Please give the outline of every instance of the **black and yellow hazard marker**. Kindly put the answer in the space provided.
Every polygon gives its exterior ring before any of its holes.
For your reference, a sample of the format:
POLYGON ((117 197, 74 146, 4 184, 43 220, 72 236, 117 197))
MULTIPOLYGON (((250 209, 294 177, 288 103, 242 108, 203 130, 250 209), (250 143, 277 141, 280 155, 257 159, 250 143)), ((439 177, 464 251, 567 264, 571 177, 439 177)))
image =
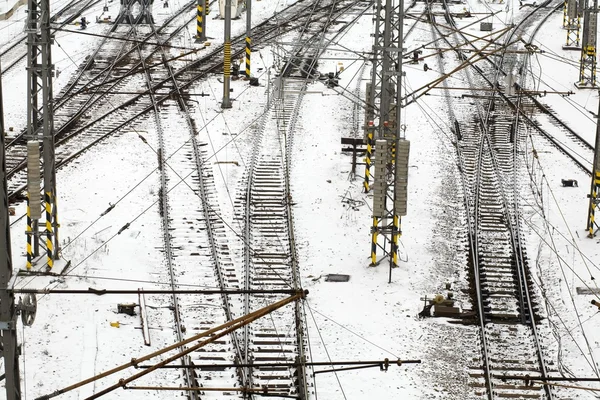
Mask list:
POLYGON ((378 218, 373 216, 372 242, 371 247, 371 266, 375 266, 376 264, 376 256, 377 248, 378 232, 377 228, 378 222, 378 218))
POLYGON ((399 224, 400 218, 396 215, 394 215, 393 222, 392 238, 391 245, 391 252, 392 268, 398 268, 398 240, 400 235, 399 224))
POLYGON ((32 248, 33 232, 31 215, 30 210, 29 193, 27 196, 27 208, 26 206, 27 220, 26 234, 27 240, 27 260, 26 267, 28 270, 32 268, 33 253, 32 248))
POLYGON ((371 160, 372 156, 373 140, 373 130, 369 129, 367 136, 367 149, 365 159, 365 167, 364 190, 367 194, 370 190, 370 168, 372 163, 371 160))
POLYGON ((592 238, 594 237, 595 215, 595 209, 597 205, 596 203, 598 195, 598 189, 600 186, 600 171, 595 171, 595 176, 592 187, 592 191, 590 195, 590 205, 589 210, 590 214, 588 220, 588 237, 592 238))
POLYGON ((202 5, 198 5, 197 8, 197 38, 201 38, 202 37, 203 27, 203 9, 202 5))
POLYGON ((52 197, 50 192, 45 192, 44 203, 45 201, 46 223, 46 239, 47 261, 47 266, 48 270, 53 269, 53 263, 54 259, 53 255, 52 224, 51 199, 52 197))
POLYGON ((245 55, 245 73, 247 78, 251 78, 251 64, 250 66, 251 58, 251 39, 250 37, 246 37, 245 42, 246 40, 245 55))
POLYGON ((231 73, 231 43, 227 41, 224 45, 224 75, 225 77, 229 77, 231 73))

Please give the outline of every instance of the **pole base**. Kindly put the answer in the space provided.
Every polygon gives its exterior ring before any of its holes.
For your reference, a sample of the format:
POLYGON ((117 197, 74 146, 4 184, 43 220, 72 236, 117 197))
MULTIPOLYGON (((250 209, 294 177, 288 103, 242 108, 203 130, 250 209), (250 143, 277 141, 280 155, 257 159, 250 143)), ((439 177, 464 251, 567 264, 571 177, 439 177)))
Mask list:
POLYGON ((585 83, 575 82, 574 85, 579 89, 598 89, 598 87, 597 85, 593 85, 589 83, 585 83))
POLYGON ((563 45, 562 48, 564 50, 572 50, 581 51, 581 47, 580 46, 568 45, 563 45))

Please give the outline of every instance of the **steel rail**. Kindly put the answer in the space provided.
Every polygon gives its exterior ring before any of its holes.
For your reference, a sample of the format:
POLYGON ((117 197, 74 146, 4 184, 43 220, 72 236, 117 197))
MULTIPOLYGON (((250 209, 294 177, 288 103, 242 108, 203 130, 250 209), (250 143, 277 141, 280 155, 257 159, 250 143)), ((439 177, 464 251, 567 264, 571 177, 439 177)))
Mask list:
MULTIPOLYGON (((306 18, 305 9, 295 4, 278 13, 278 15, 287 15, 289 20, 273 24, 272 20, 264 21, 255 28, 254 44, 259 45, 263 43, 267 43, 279 35, 295 29, 289 22, 292 20, 301 21, 306 18)), ((192 72, 197 67, 201 71, 195 74, 185 82, 179 85, 179 89, 185 89, 200 79, 204 78, 208 73, 217 72, 223 65, 222 59, 216 59, 222 51, 222 44, 210 54, 174 72, 176 78, 186 73, 192 72)), ((156 91, 172 79, 167 78, 154 84, 151 90, 145 90, 138 95, 120 104, 114 109, 106 113, 68 135, 64 135, 55 142, 58 147, 87 129, 111 115, 117 110, 133 105, 152 91, 156 91)), ((102 135, 85 147, 58 161, 56 165, 57 168, 72 160, 90 148, 152 110, 153 106, 148 106, 116 126, 115 128, 102 135)), ((245 36, 241 35, 231 41, 237 48, 232 49, 232 56, 237 56, 245 52, 245 36)), ((20 197, 20 193, 26 188, 22 185, 8 195, 11 202, 20 197)), ((174 89, 169 89, 169 93, 158 97, 159 104, 169 99, 178 92, 174 89)), ((9 179, 18 172, 24 169, 25 159, 19 164, 20 168, 14 168, 6 174, 9 179)))
MULTIPOLYGON (((104 98, 130 75, 126 74, 115 79, 108 80, 114 68, 117 64, 122 62, 136 50, 135 46, 128 50, 124 46, 120 46, 117 55, 113 60, 110 65, 102 69, 79 89, 76 93, 70 94, 80 82, 83 75, 92 64, 100 51, 110 38, 109 36, 104 36, 102 41, 93 52, 80 67, 76 76, 70 80, 69 84, 61 91, 55 100, 55 114, 68 104, 70 100, 74 99, 77 94, 85 94, 89 97, 79 106, 79 110, 73 114, 70 118, 55 129, 55 137, 59 138, 63 133, 69 129, 88 111, 97 103, 104 98), (96 86, 99 86, 110 83, 111 85, 106 89, 94 92, 90 94, 85 88, 102 77, 102 81, 96 86)), ((192 1, 183 6, 169 18, 163 22, 162 26, 158 28, 159 32, 166 28, 177 18, 187 11, 196 2, 192 1)), ((28 131, 24 130, 7 144, 6 149, 21 142, 28 131)), ((167 42, 175 37, 187 25, 181 23, 176 30, 164 41, 167 42)), ((152 36, 148 35, 140 41, 136 41, 137 44, 142 44, 150 40, 152 36)), ((142 64, 141 61, 131 67, 132 72, 138 70, 142 64)), ((108 33, 114 33, 119 25, 113 24, 108 33)), ((127 38, 133 33, 133 27, 126 34, 127 38)), ((22 168, 24 165, 18 165, 14 168, 22 168)), ((149 56, 151 56, 158 50, 154 50, 149 56)), ((143 67, 139 72, 144 73, 143 67)), ((26 163, 25 159, 22 163, 26 163)))
MULTIPOLYGON (((456 145, 457 153, 459 161, 459 166, 460 174, 464 190, 464 200, 466 207, 466 217, 468 229, 468 236, 469 246, 471 250, 469 255, 471 260, 474 272, 474 279, 477 302, 477 313, 481 324, 482 324, 480 337, 482 349, 483 368, 488 396, 492 396, 493 390, 491 373, 488 367, 490 363, 487 339, 483 325, 485 320, 483 299, 481 295, 482 290, 479 271, 480 264, 477 250, 478 246, 477 233, 477 204, 471 204, 472 201, 467 190, 468 186, 465 175, 463 172, 464 158, 465 157, 461 150, 461 146, 456 145), (473 214, 470 212, 473 207, 473 214)), ((449 43, 446 35, 442 34, 436 24, 431 23, 432 31, 437 33, 439 37, 449 43)), ((427 10, 431 13, 431 4, 433 0, 427 1, 427 10)), ((435 16, 430 16, 431 21, 435 21, 435 16)), ((479 197, 476 194, 472 196, 476 199, 479 197)), ((435 45, 439 42, 436 38, 435 45)), ((477 181, 475 187, 479 186, 477 181)))
MULTIPOLYGON (((61 28, 69 24, 81 15, 83 10, 90 7, 95 5, 101 2, 103 0, 88 0, 88 2, 82 5, 80 9, 71 16, 61 23, 59 26, 61 28)), ((16 60, 9 64, 3 67, 1 74, 3 75, 27 57, 27 52, 21 56, 19 56, 16 60)), ((24 37, 20 39, 2 53, 0 54, 0 58, 4 57, 9 51, 15 49, 17 45, 22 44, 27 38, 27 34, 24 37)), ((60 11, 50 19, 53 20, 59 16, 71 7, 80 2, 75 0, 72 1, 60 11)))
MULTIPOLYGON (((169 275, 170 286, 173 292, 172 294, 173 310, 177 343, 184 340, 178 296, 174 292, 177 288, 173 263, 174 256, 171 244, 170 229, 170 216, 168 183, 166 167, 159 168, 160 173, 161 193, 159 197, 159 203, 163 235, 165 258, 169 275)), ((161 157, 166 154, 164 133, 160 117, 160 113, 154 92, 150 93, 159 146, 158 156, 161 157)), ((149 70, 146 66, 146 61, 147 57, 142 54, 141 46, 143 45, 138 43, 135 47, 144 71, 145 80, 149 90, 152 86, 152 78, 149 70)), ((184 369, 183 373, 185 382, 188 387, 193 387, 198 386, 189 369, 184 369)), ((191 360, 189 355, 185 355, 181 360, 182 363, 189 364, 191 360)), ((190 394, 191 399, 198 400, 198 392, 192 391, 190 394)), ((153 33, 159 41, 160 40, 157 32, 153 28, 153 33)), ((178 349, 182 351, 186 348, 182 346, 178 349)), ((135 30, 136 24, 131 26, 135 30)), ((162 164, 162 158, 158 162, 162 164)))
MULTIPOLYGON (((533 309, 526 279, 527 274, 521 241, 519 225, 518 196, 513 193, 515 197, 514 208, 512 215, 508 214, 506 219, 510 234, 513 248, 516 256, 515 259, 517 265, 519 300, 521 307, 522 318, 526 317, 524 314, 526 311, 524 306, 526 303, 528 312, 531 313, 533 309), (514 217, 515 223, 513 224, 511 216, 514 217)), ((543 376, 547 374, 545 362, 544 362, 541 348, 533 314, 531 314, 529 324, 532 330, 533 335, 540 368, 543 376)), ((494 165, 494 169, 498 175, 500 170, 494 151, 489 133, 486 128, 487 124, 482 120, 479 126, 485 133, 485 138, 494 165)), ((513 191, 517 191, 515 175, 517 170, 514 165, 517 155, 518 142, 515 138, 515 143, 513 146, 513 191)), ((530 13, 519 23, 506 40, 508 43, 519 27, 523 27, 525 23, 539 8, 530 13)), ((479 68, 475 65, 474 68, 493 88, 494 86, 479 68)), ((513 106, 513 109, 518 110, 514 123, 518 125, 518 116, 524 113, 520 112, 522 108, 513 106)), ((492 108, 493 99, 484 118, 487 122, 492 108)), ((549 400, 553 398, 550 388, 546 386, 545 390, 549 400)), ((446 11, 447 21, 455 27, 452 17, 446 11)), ((504 190, 501 191, 504 204, 508 205, 504 190)), ((492 399, 491 381, 487 381, 491 384, 488 387, 488 394, 492 399)), ((497 75, 501 73, 501 67, 496 66, 495 70, 497 75)), ((490 378, 489 368, 486 372, 486 378, 490 378)), ((544 7, 551 1, 548 1, 539 6, 544 7)), ((462 36, 466 39, 461 31, 456 31, 462 36)), ((504 208, 505 216, 509 208, 504 208)), ((484 331, 484 321, 482 321, 482 331, 484 331)), ((505 100, 509 99, 500 93, 505 100)), ((462 54, 458 49, 456 53, 462 54)), ((479 190, 479 184, 475 187, 479 190)), ((480 300, 480 307, 483 305, 480 300)), ((474 197, 478 199, 479 195, 474 197)))
MULTIPOLYGON (((176 78, 163 47, 160 47, 160 51, 162 60, 167 69, 177 95, 177 102, 184 115, 191 141, 194 155, 194 163, 198 175, 199 195, 202 207, 206 216, 207 235, 209 239, 210 249, 214 263, 214 267, 219 287, 224 291, 221 294, 223 306, 227 321, 232 321, 234 318, 229 299, 225 292, 226 288, 223 269, 217 249, 218 245, 215 238, 214 228, 211 216, 214 207, 210 202, 203 172, 205 168, 205 163, 202 157, 201 152, 196 139, 196 131, 187 105, 184 100, 183 93, 176 78)), ((238 338, 236 334, 232 334, 231 339, 237 353, 237 357, 241 359, 241 348, 238 338)), ((241 387, 247 387, 247 377, 242 369, 238 369, 241 387)))

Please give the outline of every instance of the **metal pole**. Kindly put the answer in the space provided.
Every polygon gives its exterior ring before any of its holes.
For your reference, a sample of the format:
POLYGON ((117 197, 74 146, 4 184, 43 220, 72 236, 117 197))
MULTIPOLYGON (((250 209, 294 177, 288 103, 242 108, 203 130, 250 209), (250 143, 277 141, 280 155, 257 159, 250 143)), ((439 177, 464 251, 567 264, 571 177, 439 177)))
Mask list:
POLYGON ((251 75, 251 63, 250 65, 251 57, 251 4, 252 0, 246 0, 246 32, 245 65, 245 73, 247 78, 250 79, 251 75))
POLYGON ((225 5, 225 19, 224 42, 224 73, 223 96, 223 100, 220 108, 231 108, 232 106, 230 98, 230 84, 231 62, 231 41, 230 37, 231 29, 231 0, 226 0, 225 5))
POLYGON ((399 52, 398 61, 396 65, 396 118, 394 130, 395 137, 394 138, 395 148, 394 161, 394 187, 392 213, 393 217, 392 232, 392 240, 390 241, 391 251, 389 277, 389 283, 391 283, 392 275, 392 269, 398 267, 398 240, 401 234, 401 220, 397 208, 397 199, 398 169, 401 159, 400 155, 401 123, 401 101, 402 97, 401 90, 402 84, 403 34, 404 0, 399 0, 398 11, 398 27, 397 48, 399 52))
POLYGON ((0 172, 1 176, 0 191, 0 196, 2 203, 2 208, 0 212, 0 329, 2 333, 2 342, 6 384, 5 382, 7 400, 21 400, 21 395, 19 367, 17 345, 16 318, 16 312, 14 295, 8 286, 12 276, 12 263, 8 206, 5 153, 5 146, 1 73, 1 65, 0 67, 0 172))
POLYGON ((49 0, 41 0, 40 26, 42 57, 41 73, 42 81, 43 111, 43 125, 42 129, 43 137, 43 157, 44 197, 46 217, 46 241, 48 269, 52 269, 53 265, 53 261, 57 258, 58 250, 58 232, 56 198, 55 153, 53 121, 53 107, 52 74, 53 67, 51 57, 51 47, 53 40, 53 36, 50 29, 50 9, 49 0))
MULTIPOLYGON (((27 45, 28 49, 27 56, 27 69, 28 73, 27 86, 27 95, 28 99, 27 106, 27 126, 28 140, 38 140, 39 116, 38 100, 39 86, 38 82, 39 76, 39 67, 37 63, 39 52, 38 41, 37 22, 39 18, 38 3, 34 0, 28 0, 27 33, 27 45)), ((31 243, 31 239, 33 239, 33 245, 32 256, 36 258, 39 254, 39 217, 32 219, 31 229, 32 233, 28 235, 27 242, 28 248, 31 243)), ((39 193, 34 194, 39 196, 39 193)), ((29 196, 34 195, 30 193, 29 196)))
POLYGON ((198 0, 197 7, 197 33, 195 42, 198 43, 203 42, 207 40, 206 35, 206 0, 198 0))
POLYGON ((600 99, 599 97, 597 124, 595 143, 595 150, 591 184, 591 189, 589 197, 589 205, 586 231, 588 231, 588 237, 593 238, 595 234, 595 226, 598 226, 595 222, 595 211, 598 204, 598 190, 600 186, 600 113, 600 99))

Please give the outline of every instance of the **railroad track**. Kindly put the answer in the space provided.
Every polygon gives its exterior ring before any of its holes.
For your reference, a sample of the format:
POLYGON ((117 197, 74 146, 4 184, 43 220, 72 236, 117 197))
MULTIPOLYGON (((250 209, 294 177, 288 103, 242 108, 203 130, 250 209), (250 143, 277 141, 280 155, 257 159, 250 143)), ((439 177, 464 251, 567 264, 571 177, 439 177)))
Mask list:
MULTIPOLYGON (((287 62, 282 70, 281 77, 277 78, 268 104, 259 124, 244 181, 244 191, 238 197, 236 215, 244 215, 243 261, 247 268, 243 281, 245 290, 259 289, 266 290, 290 289, 299 290, 301 286, 297 265, 293 225, 293 201, 291 196, 289 177, 290 160, 296 121, 301 103, 309 81, 317 77, 316 67, 320 56, 326 46, 326 34, 331 27, 345 17, 346 11, 357 8, 365 12, 368 8, 368 3, 345 1, 337 3, 336 10, 326 13, 319 11, 318 3, 314 3, 311 14, 316 16, 307 21, 287 52, 287 62)), ((262 389, 274 396, 291 397, 305 399, 312 384, 306 380, 305 361, 304 318, 300 303, 296 302, 274 312, 269 319, 261 319, 244 329, 241 336, 246 372, 251 387, 262 389)), ((244 313, 281 299, 280 295, 248 295, 244 295, 244 313)), ((355 16, 351 21, 346 21, 346 28, 359 16, 355 16)), ((343 33, 344 29, 340 29, 337 35, 343 33)))
MULTIPOLYGON (((60 139, 55 139, 57 168, 72 160, 80 154, 108 137, 138 124, 140 119, 153 110, 153 104, 147 99, 150 93, 157 93, 156 102, 160 104, 183 92, 195 82, 214 72, 221 72, 223 63, 222 58, 223 46, 216 46, 210 54, 177 68, 176 63, 182 60, 171 60, 170 64, 174 67, 173 75, 180 83, 178 90, 174 89, 170 78, 154 81, 151 89, 142 90, 133 95, 125 95, 113 94, 103 99, 103 106, 109 110, 90 112, 86 118, 80 113, 77 123, 65 123, 69 127, 61 131, 57 126, 60 139), (77 143, 63 149, 61 148, 68 142, 77 143)), ((348 2, 327 3, 316 8, 311 4, 296 3, 277 14, 276 18, 272 18, 256 26, 253 31, 255 46, 260 46, 297 29, 300 23, 313 19, 318 22, 330 14, 342 13, 360 0, 348 2), (321 16, 306 12, 312 9, 321 16)), ((21 193, 25 188, 25 169, 26 161, 23 141, 11 137, 11 145, 7 150, 7 163, 14 167, 7 172, 10 201, 23 199, 21 193)), ((245 52, 245 35, 232 39, 232 57, 237 57, 245 52)), ((143 88, 143 79, 137 74, 128 75, 127 87, 143 88)), ((134 66, 128 64, 130 72, 134 66)), ((138 68, 137 72, 144 72, 138 68)))
MULTIPOLYGON (((475 100, 475 110, 467 121, 456 121, 454 127, 457 151, 464 189, 470 248, 470 263, 474 288, 473 292, 480 329, 479 341, 481 353, 469 370, 470 385, 474 387, 476 395, 490 399, 510 397, 553 399, 553 393, 548 386, 524 384, 526 375, 547 376, 548 372, 536 326, 540 311, 533 301, 525 243, 520 227, 520 195, 519 176, 521 161, 518 156, 519 144, 522 140, 519 129, 523 124, 523 98, 515 105, 505 96, 492 96, 488 99, 475 100), (524 377, 516 380, 501 380, 500 375, 510 375, 524 377)), ((475 66, 464 73, 471 87, 495 87, 493 83, 498 81, 499 67, 491 70, 492 77, 488 78, 481 68, 475 66)), ((441 38, 451 47, 455 46, 436 24, 434 35, 441 38)), ((444 4, 446 22, 455 27, 448 5, 444 4)), ((459 50, 457 54, 459 62, 466 60, 467 56, 459 50)), ((455 43, 465 41, 466 37, 455 35, 455 43)), ((430 19, 435 22, 435 16, 430 12, 430 19)), ((506 62, 514 64, 515 60, 501 60, 506 62)), ((517 28, 525 29, 520 23, 517 28)))
MULTIPOLYGON (((51 21, 54 21, 62 17, 63 15, 67 15, 64 20, 57 24, 57 28, 61 29, 75 21, 81 15, 83 11, 100 4, 102 0, 94 0, 80 1, 72 0, 51 17, 51 21)), ((15 40, 0 53, 0 57, 3 61, 3 66, 1 73, 3 75, 27 59, 27 50, 23 51, 22 45, 25 45, 27 38, 27 34, 24 34, 23 36, 15 40)))
MULTIPOLYGON (((294 123, 306 84, 304 80, 292 80, 282 77, 282 82, 275 91, 271 106, 262 119, 248 168, 244 201, 237 203, 243 208, 244 226, 244 262, 248 267, 244 277, 244 289, 298 289, 300 285, 297 268, 291 221, 292 206, 289 185, 288 169, 290 145, 289 141, 294 129, 294 123)), ((258 320, 244 330, 242 341, 244 345, 246 362, 282 364, 296 363, 302 355, 305 344, 301 334, 303 317, 299 315, 295 305, 290 304, 272 314, 271 318, 258 320)), ((294 367, 282 366, 248 368, 248 376, 253 387, 266 388, 269 393, 288 396, 302 396, 306 394, 306 385, 301 382, 305 373, 300 365, 294 367)), ((281 300, 281 295, 246 295, 244 299, 244 312, 281 300)))

